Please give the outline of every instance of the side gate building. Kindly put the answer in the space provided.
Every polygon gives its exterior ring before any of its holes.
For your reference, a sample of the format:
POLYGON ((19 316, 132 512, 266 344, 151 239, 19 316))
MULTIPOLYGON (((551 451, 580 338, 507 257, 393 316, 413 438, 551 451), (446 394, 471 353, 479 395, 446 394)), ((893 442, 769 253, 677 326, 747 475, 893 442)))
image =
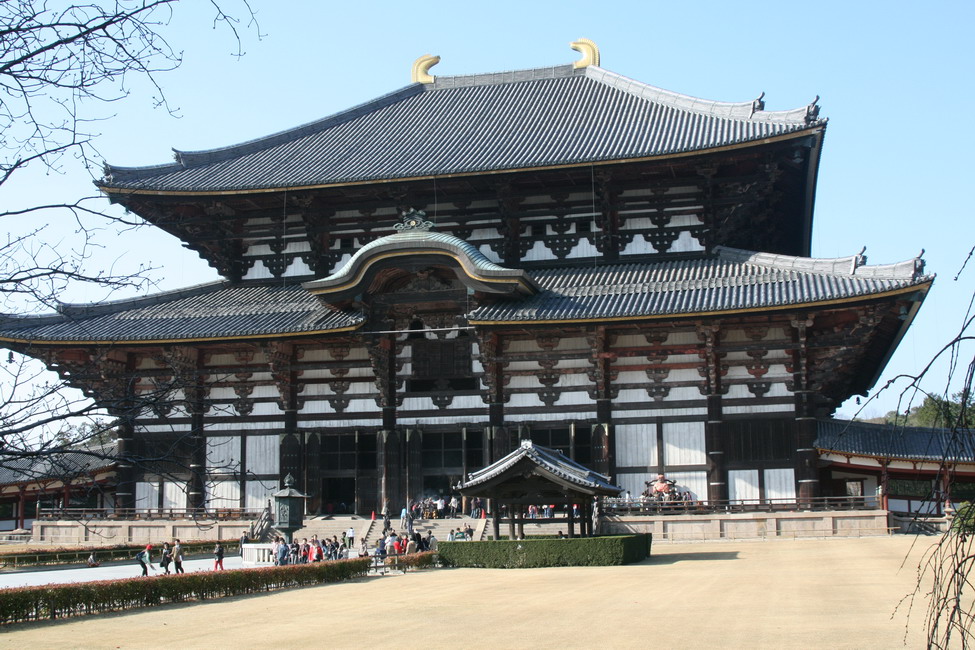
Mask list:
POLYGON ((602 69, 594 44, 579 41, 580 61, 559 67, 445 77, 430 74, 436 58, 420 58, 411 85, 311 124, 222 149, 177 153, 175 162, 137 169, 108 164, 98 186, 112 200, 200 254, 223 279, 180 290, 96 305, 65 305, 54 315, 2 318, 0 340, 7 348, 38 358, 102 404, 119 422, 117 508, 259 508, 291 472, 313 512, 396 510, 410 499, 448 492, 462 477, 510 453, 524 440, 558 450, 636 495, 660 471, 700 500, 814 497, 829 491, 820 482, 815 424, 846 399, 871 389, 933 283, 920 258, 885 266, 869 265, 863 253, 837 259, 810 258, 816 181, 826 123, 815 103, 790 111, 766 111, 762 98, 742 103, 707 101, 650 86, 602 69))

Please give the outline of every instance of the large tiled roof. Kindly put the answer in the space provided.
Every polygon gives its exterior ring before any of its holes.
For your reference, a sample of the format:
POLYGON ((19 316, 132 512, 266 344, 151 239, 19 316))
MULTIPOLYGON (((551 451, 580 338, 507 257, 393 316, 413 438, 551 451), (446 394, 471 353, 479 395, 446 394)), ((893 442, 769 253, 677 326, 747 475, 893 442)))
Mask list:
POLYGON ((543 291, 516 304, 502 303, 476 309, 469 315, 472 322, 552 321, 661 316, 763 309, 864 297, 904 289, 930 281, 930 276, 920 275, 921 260, 882 266, 864 266, 859 256, 834 259, 813 259, 753 252, 716 246, 716 257, 643 264, 625 264, 536 271, 532 276, 543 291))
POLYGON ((89 306, 65 306, 59 314, 30 318, 4 317, 0 320, 0 339, 61 342, 78 341, 102 341, 107 342, 184 340, 235 337, 262 337, 291 333, 307 333, 353 327, 361 323, 361 317, 323 307, 318 300, 298 285, 252 285, 234 287, 222 281, 182 291, 159 294, 151 297, 89 306))
POLYGON ((398 178, 411 178, 631 159, 705 150, 798 132, 823 124, 815 104, 792 111, 764 111, 762 100, 740 103, 711 102, 662 90, 593 66, 579 69, 559 67, 480 75, 439 77, 431 84, 417 83, 349 110, 297 128, 227 148, 196 152, 176 151, 174 163, 131 169, 107 164, 101 185, 104 189, 195 192, 302 187, 398 178))
POLYGON ((57 449, 49 452, 39 451, 16 454, 10 452, 0 453, 0 485, 7 485, 32 482, 44 479, 59 479, 79 476, 113 466, 116 462, 116 442, 103 445, 94 445, 73 449, 57 449))
MULTIPOLYGON (((467 315, 472 323, 491 323, 622 319, 720 313, 866 298, 926 285, 933 277, 921 274, 921 260, 882 266, 864 266, 860 256, 834 259, 810 259, 717 247, 714 256, 694 259, 529 271, 530 280, 542 290, 537 294, 478 307, 467 315)), ((90 306, 64 306, 59 314, 27 318, 0 316, 0 340, 47 342, 138 342, 296 335, 357 327, 364 322, 361 314, 330 309, 299 284, 235 286, 221 282, 149 297, 90 306)))
POLYGON ((518 448, 491 465, 468 475, 466 480, 459 485, 459 489, 475 488, 500 476, 522 461, 528 461, 544 471, 577 486, 600 493, 610 493, 615 496, 622 492, 622 488, 612 484, 607 476, 598 473, 582 465, 553 449, 535 445, 529 440, 524 440, 518 448))
POLYGON ((830 419, 818 421, 818 435, 815 445, 820 450, 845 454, 895 459, 939 461, 945 459, 960 462, 975 462, 975 443, 969 430, 953 433, 948 429, 899 426, 830 419))

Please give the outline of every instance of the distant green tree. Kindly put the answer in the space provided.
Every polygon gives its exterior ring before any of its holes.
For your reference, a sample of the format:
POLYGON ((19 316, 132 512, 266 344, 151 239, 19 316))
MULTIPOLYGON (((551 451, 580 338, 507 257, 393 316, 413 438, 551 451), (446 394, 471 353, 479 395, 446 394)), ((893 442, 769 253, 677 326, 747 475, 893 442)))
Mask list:
POLYGON ((883 418, 883 423, 909 426, 940 428, 953 428, 957 427, 970 428, 975 422, 975 396, 969 394, 966 400, 963 392, 957 392, 952 395, 950 399, 936 396, 928 395, 920 405, 912 407, 904 414, 893 411, 888 412, 883 418))

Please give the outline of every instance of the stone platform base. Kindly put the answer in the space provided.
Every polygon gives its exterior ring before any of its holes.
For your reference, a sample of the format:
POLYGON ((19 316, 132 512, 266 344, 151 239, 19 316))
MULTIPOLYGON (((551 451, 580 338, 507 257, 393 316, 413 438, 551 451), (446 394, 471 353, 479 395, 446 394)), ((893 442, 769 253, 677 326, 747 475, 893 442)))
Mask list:
POLYGON ((86 521, 54 520, 39 520, 34 522, 31 543, 48 543, 54 545, 95 545, 160 543, 178 538, 183 541, 196 540, 239 539, 242 532, 249 531, 251 522, 244 520, 213 520, 147 519, 133 520, 111 519, 94 519, 86 521))
POLYGON ((832 511, 798 512, 643 516, 607 516, 602 519, 600 531, 605 534, 621 534, 635 532, 653 534, 654 541, 702 541, 723 539, 734 540, 780 538, 788 539, 799 538, 856 537, 886 535, 892 532, 888 526, 888 513, 884 510, 858 510, 854 511, 832 511))

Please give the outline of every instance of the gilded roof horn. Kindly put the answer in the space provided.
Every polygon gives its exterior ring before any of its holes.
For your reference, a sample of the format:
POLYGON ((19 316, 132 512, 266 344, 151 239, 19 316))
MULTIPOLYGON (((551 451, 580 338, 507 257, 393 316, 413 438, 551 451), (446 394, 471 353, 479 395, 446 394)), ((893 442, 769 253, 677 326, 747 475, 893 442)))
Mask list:
POLYGON ((441 60, 440 56, 436 56, 427 54, 420 57, 415 61, 412 67, 411 79, 413 83, 417 83, 432 84, 436 80, 434 76, 429 74, 429 70, 441 60))
POLYGON ((598 48, 592 40, 585 38, 582 38, 570 43, 570 47, 582 54, 582 58, 573 63, 573 68, 583 68, 591 65, 599 67, 600 61, 600 57, 598 48))

